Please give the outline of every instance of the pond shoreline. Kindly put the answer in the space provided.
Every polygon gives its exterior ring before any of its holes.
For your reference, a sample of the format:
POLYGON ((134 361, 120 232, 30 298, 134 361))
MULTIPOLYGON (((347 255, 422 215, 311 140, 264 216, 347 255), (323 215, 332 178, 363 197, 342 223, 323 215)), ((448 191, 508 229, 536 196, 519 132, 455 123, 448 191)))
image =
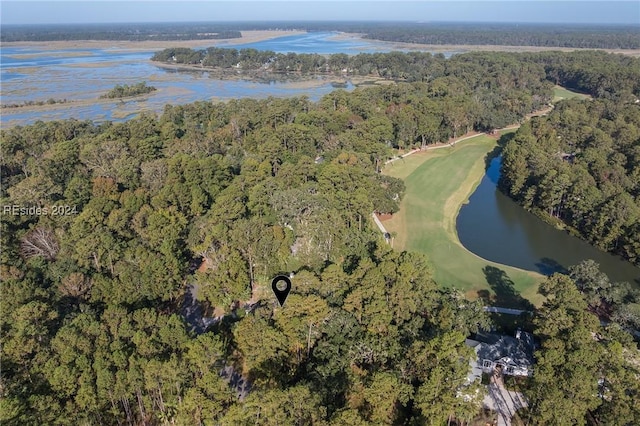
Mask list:
POLYGON ((558 272, 566 272, 568 267, 587 259, 592 259, 599 263, 602 271, 614 281, 626 281, 635 286, 640 285, 640 269, 626 260, 614 254, 603 251, 581 238, 572 235, 564 229, 559 229, 521 206, 498 189, 497 182, 499 178, 501 155, 496 155, 491 159, 476 188, 469 198, 469 202, 462 207, 456 218, 456 231, 463 246, 469 251, 487 260, 548 275, 558 272))

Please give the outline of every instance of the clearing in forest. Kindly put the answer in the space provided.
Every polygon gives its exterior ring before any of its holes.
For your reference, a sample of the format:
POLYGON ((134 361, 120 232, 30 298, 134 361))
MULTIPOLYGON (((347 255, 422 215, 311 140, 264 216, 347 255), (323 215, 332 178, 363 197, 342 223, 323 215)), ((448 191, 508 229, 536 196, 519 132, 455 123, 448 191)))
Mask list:
POLYGON ((575 98, 580 99, 590 99, 591 97, 590 95, 572 91, 561 86, 555 86, 553 90, 553 101, 554 103, 561 100, 566 99, 571 99, 575 98))
POLYGON ((456 220, 459 210, 476 188, 485 172, 485 156, 497 146, 496 140, 485 135, 479 135, 454 146, 435 150, 429 150, 412 155, 387 165, 383 172, 388 175, 403 179, 407 190, 400 206, 400 211, 384 222, 384 226, 394 235, 394 248, 425 253, 433 264, 435 280, 442 286, 459 288, 469 297, 491 297, 491 303, 508 304, 512 307, 526 307, 528 301, 536 305, 542 303, 542 297, 537 294, 538 285, 543 278, 540 274, 488 261, 468 251, 459 241, 456 229, 456 220))

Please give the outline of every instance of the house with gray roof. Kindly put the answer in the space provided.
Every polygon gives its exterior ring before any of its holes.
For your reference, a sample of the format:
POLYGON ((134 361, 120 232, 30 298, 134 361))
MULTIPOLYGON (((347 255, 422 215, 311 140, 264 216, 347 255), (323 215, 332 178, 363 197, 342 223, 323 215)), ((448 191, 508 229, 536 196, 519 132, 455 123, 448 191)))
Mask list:
POLYGON ((481 376, 484 373, 493 373, 496 369, 501 370, 502 374, 514 376, 529 376, 532 372, 534 362, 533 353, 535 349, 535 344, 533 335, 524 331, 518 330, 514 337, 487 333, 479 333, 474 336, 474 339, 467 339, 465 343, 469 346, 473 348, 477 356, 477 361, 471 361, 472 370, 467 380, 470 382, 481 376))

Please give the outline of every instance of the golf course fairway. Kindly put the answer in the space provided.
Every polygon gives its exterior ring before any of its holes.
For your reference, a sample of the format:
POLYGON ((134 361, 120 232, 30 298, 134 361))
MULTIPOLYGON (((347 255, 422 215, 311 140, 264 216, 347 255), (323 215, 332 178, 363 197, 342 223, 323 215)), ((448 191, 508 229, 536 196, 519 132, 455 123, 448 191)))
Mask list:
POLYGON ((459 241, 456 229, 456 219, 459 211, 480 182, 485 172, 485 158, 497 145, 496 140, 485 135, 479 135, 452 146, 448 146, 419 152, 386 165, 383 174, 403 179, 407 188, 398 213, 384 222, 384 226, 394 236, 393 243, 395 249, 413 251, 427 255, 433 267, 435 279, 440 286, 459 288, 468 298, 488 297, 493 304, 507 304, 511 307, 526 307, 528 302, 538 305, 544 300, 537 292, 538 285, 544 277, 540 274, 488 261, 468 251, 459 241))

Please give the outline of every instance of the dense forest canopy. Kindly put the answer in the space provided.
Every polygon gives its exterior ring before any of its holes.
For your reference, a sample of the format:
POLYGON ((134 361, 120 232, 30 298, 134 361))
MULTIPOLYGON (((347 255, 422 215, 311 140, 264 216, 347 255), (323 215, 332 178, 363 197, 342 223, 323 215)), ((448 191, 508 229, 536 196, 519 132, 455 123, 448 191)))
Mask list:
POLYGON ((504 150, 501 183, 506 192, 529 209, 539 209, 552 217, 557 218, 573 228, 584 238, 604 250, 619 254, 640 266, 640 104, 595 100, 591 102, 579 101, 563 101, 546 117, 538 118, 520 128, 504 150))
MULTIPOLYGON (((125 122, 100 124, 74 120, 43 122, 1 131, 2 271, 2 378, 0 382, 0 421, 4 424, 164 424, 283 425, 441 424, 471 420, 479 411, 484 388, 466 380, 473 351, 464 344, 465 337, 491 325, 480 301, 468 301, 455 289, 441 289, 433 279, 429 260, 418 254, 392 251, 368 219, 372 211, 396 212, 404 190, 404 182, 378 173, 380 163, 395 154, 394 149, 445 141, 472 129, 491 129, 515 122, 549 103, 554 79, 575 78, 578 85, 591 74, 549 73, 551 63, 561 72, 579 54, 525 55, 487 53, 444 57, 396 54, 368 57, 375 69, 400 70, 412 57, 427 61, 418 81, 329 93, 315 104, 304 97, 166 106, 161 116, 146 114, 125 122), (268 289, 272 276, 293 271, 294 288, 282 309, 268 289), (208 329, 185 314, 193 295, 216 320, 208 329), (252 386, 242 389, 229 375, 240 376, 252 386)), ((533 424, 584 424, 586 417, 608 425, 614 417, 629 425, 640 422, 637 349, 617 323, 602 329, 579 290, 590 282, 588 273, 577 269, 572 276, 581 287, 565 276, 552 276, 540 289, 547 299, 532 327, 540 337, 539 368, 528 389, 533 424)), ((629 140, 615 153, 611 135, 600 135, 616 167, 605 174, 609 181, 626 183, 629 194, 617 193, 629 210, 638 180, 626 177, 626 164, 633 160, 635 104, 598 101, 579 105, 607 120, 628 125, 629 140)), ((627 76, 621 56, 589 53, 594 72, 627 76)), ((614 90, 593 95, 623 100, 633 95, 634 83, 623 81, 614 90)))
MULTIPOLYGON (((386 104, 384 108, 392 108, 388 115, 395 119, 393 146, 406 147, 418 141, 423 145, 457 136, 473 128, 487 130, 502 127, 516 122, 529 113, 545 106, 550 100, 553 86, 546 76, 543 64, 527 60, 526 56, 502 53, 456 55, 448 60, 442 55, 418 52, 404 53, 399 52, 349 55, 339 54, 325 56, 314 54, 280 54, 252 49, 228 49, 212 48, 201 50, 181 48, 170 48, 153 55, 154 60, 214 67, 232 72, 265 73, 295 73, 305 75, 321 74, 342 75, 354 74, 377 77, 400 81, 419 82, 411 86, 400 86, 399 92, 410 102, 405 105, 386 104), (454 131, 448 134, 445 127, 454 131)), ((617 65, 618 57, 609 54, 611 67, 617 69, 624 65, 617 65)), ((365 108, 359 115, 364 118, 372 116, 365 108)))
POLYGON ((415 88, 398 86, 348 92, 338 91, 314 105, 304 98, 232 101, 226 104, 199 103, 167 108, 160 118, 146 115, 120 124, 97 125, 72 120, 37 124, 3 131, 3 204, 13 205, 74 206, 66 215, 3 215, 4 310, 10 314, 2 317, 6 390, 4 423, 62 423, 131 421, 240 424, 253 422, 257 412, 275 413, 264 422, 322 424, 331 418, 385 423, 412 416, 445 420, 449 415, 474 416, 477 402, 457 400, 456 391, 476 391, 465 382, 470 354, 463 341, 467 334, 488 322, 479 302, 462 302, 459 293, 437 290, 426 259, 418 255, 392 252, 366 220, 372 210, 394 211, 404 188, 402 182, 375 173, 375 162, 390 155, 388 142, 396 139, 390 104, 407 103, 415 88), (196 287, 198 298, 227 319, 199 337, 189 333, 180 314, 185 281, 196 287), (283 270, 294 270, 296 286, 283 309, 276 309, 271 296, 263 293, 271 276, 283 270), (235 369, 254 385, 242 403, 218 372, 225 367, 235 369), (438 384, 427 373, 433 363, 454 385, 433 393, 438 384), (291 412, 282 413, 282 403, 297 400, 291 412), (313 161, 322 152, 324 162, 313 161))
POLYGON ((561 48, 585 48, 636 49, 640 48, 640 26, 618 26, 565 24, 561 25, 543 24, 514 24, 482 23, 478 24, 430 23, 410 24, 401 27, 387 26, 378 26, 365 31, 365 38, 399 42, 442 45, 481 45, 532 46, 561 48))
MULTIPOLYGON (((170 48, 154 53, 152 61, 208 67, 237 72, 250 71, 268 73, 287 73, 372 76, 411 82, 418 81, 430 82, 439 77, 452 76, 471 80, 470 84, 473 89, 483 86, 495 93, 497 78, 500 87, 539 84, 536 79, 545 80, 598 97, 621 98, 634 101, 640 94, 640 59, 632 57, 596 51, 524 53, 482 53, 478 52, 456 55, 449 59, 440 54, 421 52, 362 53, 350 56, 342 53, 329 55, 284 53, 251 49, 233 49, 212 47, 206 49, 170 48)), ((531 93, 537 95, 547 93, 539 87, 529 87, 531 93)))
POLYGON ((444 45, 496 45, 581 48, 640 49, 640 27, 631 25, 541 24, 475 23, 458 23, 432 22, 418 23, 396 22, 284 22, 232 22, 152 24, 145 23, 135 24, 47 25, 4 25, 0 41, 41 41, 90 39, 97 40, 185 40, 239 38, 242 30, 268 30, 281 29, 315 31, 337 31, 363 34, 365 38, 398 42, 444 45))
POLYGON ((555 83, 577 91, 590 94, 597 98, 606 98, 626 102, 633 102, 640 97, 640 59, 621 55, 611 55, 603 52, 589 51, 582 51, 564 55, 553 52, 543 52, 524 56, 530 61, 543 65, 548 79, 555 83))

